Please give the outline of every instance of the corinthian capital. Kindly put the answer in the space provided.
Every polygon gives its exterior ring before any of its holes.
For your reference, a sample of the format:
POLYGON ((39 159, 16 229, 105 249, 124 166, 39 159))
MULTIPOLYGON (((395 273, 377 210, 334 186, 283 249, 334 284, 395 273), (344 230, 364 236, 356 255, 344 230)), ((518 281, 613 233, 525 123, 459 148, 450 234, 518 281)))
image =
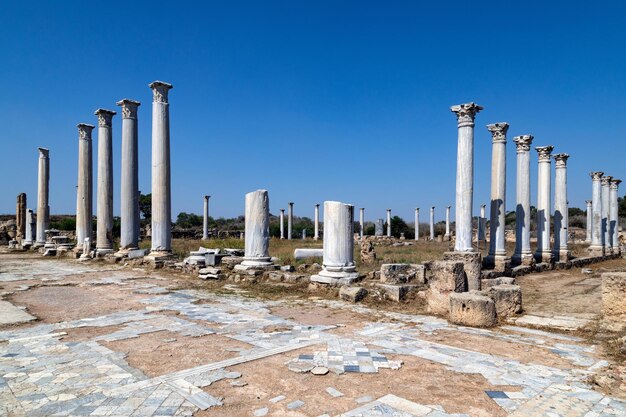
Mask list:
POLYGON ((568 157, 569 159, 569 154, 565 153, 561 153, 553 155, 553 157, 556 163, 555 166, 558 167, 565 167, 567 162, 568 157))
POLYGON ((590 172, 590 175, 593 181, 600 181, 602 177, 604 174, 604 172, 590 172))
POLYGON ((98 118, 98 126, 101 127, 111 127, 112 122, 112 118, 116 113, 115 111, 99 108, 101 109, 97 109, 94 113, 98 118))
POLYGON ((472 102, 464 104, 455 105, 450 108, 452 112, 456 113, 458 125, 458 127, 463 127, 468 126, 473 127, 476 114, 483 110, 483 107, 472 102))
POLYGON ((493 142, 506 142, 506 136, 509 126, 509 124, 505 122, 496 123, 487 125, 487 129, 491 132, 493 142))
POLYGON ((48 158, 49 156, 49 151, 47 148, 43 148, 39 147, 38 150, 40 154, 39 155, 40 158, 48 158))
POLYGON ((95 126, 89 124, 81 123, 77 125, 77 126, 79 133, 79 140, 91 140, 92 130, 93 130, 95 126))
POLYGON ((516 143, 517 151, 519 153, 524 152, 528 152, 530 151, 530 147, 534 138, 532 135, 522 135, 514 137, 513 142, 516 143))
POLYGON ((602 186, 610 186, 611 181, 613 177, 611 176, 604 176, 601 178, 601 182, 602 186))
POLYGON ((554 148, 551 144, 547 146, 537 147, 535 148, 538 153, 539 162, 550 162, 551 153, 554 148))
POLYGON ((155 81, 151 83, 150 82, 149 86, 153 91, 153 102, 168 103, 168 93, 171 88, 173 88, 172 84, 160 81, 155 81))
POLYGON ((138 107, 141 103, 137 101, 129 99, 122 99, 115 104, 122 107, 122 119, 137 119, 137 113, 138 107))
POLYGON ((619 186, 619 184, 623 181, 619 179, 612 179, 611 181, 610 188, 613 189, 617 190, 619 186))

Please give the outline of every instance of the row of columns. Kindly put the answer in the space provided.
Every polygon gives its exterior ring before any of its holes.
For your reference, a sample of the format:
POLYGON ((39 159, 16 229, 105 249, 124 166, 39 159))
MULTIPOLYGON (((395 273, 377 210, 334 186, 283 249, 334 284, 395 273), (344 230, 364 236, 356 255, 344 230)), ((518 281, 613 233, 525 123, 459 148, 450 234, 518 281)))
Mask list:
POLYGON ((592 255, 600 256, 612 253, 619 253, 618 228, 619 228, 618 209, 618 191, 619 185, 622 181, 611 176, 605 176, 603 172, 591 172, 590 175, 592 179, 592 200, 587 202, 587 216, 588 222, 587 229, 587 234, 591 241, 589 249, 592 255))

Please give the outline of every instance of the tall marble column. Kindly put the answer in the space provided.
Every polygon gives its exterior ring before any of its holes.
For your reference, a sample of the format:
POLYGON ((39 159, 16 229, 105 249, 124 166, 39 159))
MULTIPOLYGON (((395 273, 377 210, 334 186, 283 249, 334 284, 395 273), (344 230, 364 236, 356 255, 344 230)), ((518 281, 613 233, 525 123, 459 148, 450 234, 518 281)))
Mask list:
POLYGON ((37 216, 36 240, 33 246, 37 248, 44 246, 46 239, 45 231, 49 225, 49 150, 45 148, 38 148, 39 153, 38 168, 38 193, 37 216))
POLYGON ((419 208, 415 208, 415 241, 418 241, 419 239, 419 208))
POLYGON ((609 254, 612 253, 612 248, 609 241, 609 223, 610 201, 610 184, 613 176, 603 176, 601 179, 601 193, 602 205, 601 212, 602 220, 601 224, 602 230, 601 234, 603 247, 604 245, 605 254, 609 254))
POLYGON ((570 156, 565 153, 554 154, 555 168, 554 224, 554 247, 553 252, 556 259, 560 262, 566 262, 572 257, 568 247, 568 235, 569 231, 568 210, 567 185, 567 160, 570 156))
POLYGON ((150 257, 168 256, 171 252, 171 194, 170 137, 168 94, 173 85, 158 80, 148 85, 153 91, 152 118, 152 201, 151 248, 150 257))
POLYGON ((455 206, 456 222, 456 234, 455 251, 460 252, 469 252, 473 251, 472 242, 472 216, 473 194, 474 160, 474 122, 476 114, 484 108, 473 103, 466 104, 456 105, 451 107, 451 111, 457 115, 458 133, 457 169, 456 184, 456 202, 455 206))
POLYGON ((285 209, 280 208, 280 215, 279 219, 280 223, 280 239, 284 239, 285 238, 284 231, 284 217, 285 209))
POLYGON ((112 145, 112 118, 117 112, 103 109, 97 109, 94 114, 98 117, 98 146, 97 189, 97 222, 96 253, 100 255, 113 252, 113 168, 112 145))
POLYGON ((387 237, 391 237, 391 209, 387 209, 386 211, 387 217, 387 237))
POLYGON ((622 181, 619 179, 612 179, 610 186, 609 221, 609 232, 610 240, 613 251, 614 254, 621 253, 619 242, 619 218, 618 195, 618 191, 619 185, 622 181))
POLYGON ((530 223, 531 221, 530 210, 530 147, 534 137, 531 135, 521 135, 514 138, 516 145, 517 154, 516 181, 516 234, 515 251, 512 260, 515 265, 534 265, 534 258, 530 246, 530 223))
POLYGON ((602 238, 602 192, 601 179, 604 173, 602 172, 591 172, 590 175, 592 179, 592 237, 591 244, 588 249, 588 250, 592 256, 604 256, 604 246, 602 238))
POLYGON ((310 281, 334 285, 340 285, 349 284, 357 279, 358 275, 353 257, 354 249, 353 227, 354 215, 354 207, 351 205, 333 201, 324 201, 324 228, 323 251, 323 268, 318 274, 311 276, 310 281))
POLYGON ((360 239, 363 240, 364 236, 364 208, 360 208, 360 239))
POLYGON ((537 210, 537 248, 535 254, 536 262, 552 262, 553 258, 552 252, 550 248, 550 227, 551 205, 551 153, 554 147, 550 145, 546 146, 535 148, 538 153, 538 187, 537 210))
POLYGON ((235 267, 236 270, 244 270, 258 268, 265 268, 273 266, 269 252, 269 198, 267 190, 257 190, 246 194, 245 199, 245 252, 243 262, 235 267))
POLYGON ((287 239, 290 240, 292 239, 293 216, 293 207, 294 203, 293 202, 289 202, 287 225, 287 239))
POLYGON ((446 226, 445 224, 446 229, 444 237, 444 240, 450 240, 450 216, 451 206, 447 206, 446 209, 446 226))
POLYGON ((26 215, 27 197, 25 193, 21 193, 17 196, 16 207, 16 236, 15 240, 21 245, 25 237, 26 233, 26 215))
POLYGON ((480 207, 480 214, 478 219, 477 236, 477 242, 484 241, 486 241, 486 206, 487 205, 483 204, 480 207))
POLYGON ((77 211, 76 214, 76 235, 77 243, 75 249, 78 252, 82 251, 84 242, 86 238, 92 239, 93 231, 92 221, 93 215, 93 168, 92 145, 92 131, 95 126, 88 124, 82 123, 77 125, 79 136, 78 146, 79 150, 78 161, 77 211))
POLYGON ((137 115, 140 102, 128 99, 124 99, 115 103, 122 108, 122 136, 121 159, 121 174, 120 183, 121 187, 120 200, 121 209, 120 212, 120 251, 138 249, 140 234, 139 192, 138 185, 138 126, 137 115))
POLYGON ((314 240, 318 240, 319 238, 319 204, 315 204, 314 221, 314 240))
POLYGON ((33 245, 35 237, 34 235, 35 229, 35 217, 32 209, 26 209, 26 220, 25 237, 22 243, 22 247, 27 248, 33 245))
POLYGON ((434 224, 434 214, 435 208, 433 205, 430 209, 430 240, 433 241, 434 241, 435 237, 434 224))
POLYGON ((209 211, 209 201, 210 197, 209 195, 205 195, 203 199, 204 203, 203 212, 203 240, 208 240, 208 233, 209 211))
POLYGON ((592 237, 592 200, 586 200, 586 236, 585 243, 591 243, 592 237))
POLYGON ((491 124, 486 126, 492 136, 491 196, 490 201, 490 231, 489 254, 485 260, 486 264, 498 269, 506 269, 508 260, 506 256, 505 241, 505 223, 506 209, 505 205, 506 197, 506 136, 509 126, 506 122, 491 124))

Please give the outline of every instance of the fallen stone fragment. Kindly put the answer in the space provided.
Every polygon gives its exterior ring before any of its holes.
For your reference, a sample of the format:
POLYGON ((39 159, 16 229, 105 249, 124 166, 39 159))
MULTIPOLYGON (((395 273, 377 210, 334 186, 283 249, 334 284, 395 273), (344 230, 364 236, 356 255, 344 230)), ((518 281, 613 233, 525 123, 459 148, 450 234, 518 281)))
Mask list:
POLYGON ((315 366, 310 372, 314 375, 325 375, 329 373, 329 369, 325 367, 321 366, 315 366))
POLYGON ((494 300, 486 296, 474 293, 450 293, 450 313, 449 318, 452 323, 469 326, 478 327, 493 327, 496 323, 496 312, 494 300))
POLYGON ((243 375, 239 372, 229 372, 225 374, 224 377, 228 379, 236 379, 241 377, 243 375))
POLYGON ((266 407, 264 407, 254 411, 254 413, 253 413, 255 417, 262 417, 267 415, 269 411, 270 410, 266 407))
POLYGON ((248 383, 244 381, 242 381, 236 380, 238 381, 232 381, 230 385, 234 387, 243 387, 247 385, 248 385, 248 383))
POLYGON ((283 395, 279 395, 279 396, 273 398, 269 400, 269 402, 274 403, 280 402, 286 398, 287 397, 283 395))
POLYGON ((336 389, 332 387, 327 387, 326 390, 327 393, 333 397, 336 398, 344 396, 344 394, 336 389))
POLYGON ((315 367, 313 363, 299 361, 295 360, 297 361, 292 361, 288 362, 288 369, 291 371, 299 373, 305 373, 310 371, 315 367))
POLYGON ((303 401, 297 400, 288 404, 287 407, 289 410, 293 410, 301 407, 305 404, 303 401))
POLYGON ((368 403, 374 400, 373 399, 371 396, 362 396, 364 397, 357 398, 355 401, 360 404, 364 403, 368 403))
POLYGON ((360 301, 365 298, 368 292, 365 288, 361 287, 356 287, 342 286, 339 292, 339 295, 342 300, 351 302, 355 303, 360 301))

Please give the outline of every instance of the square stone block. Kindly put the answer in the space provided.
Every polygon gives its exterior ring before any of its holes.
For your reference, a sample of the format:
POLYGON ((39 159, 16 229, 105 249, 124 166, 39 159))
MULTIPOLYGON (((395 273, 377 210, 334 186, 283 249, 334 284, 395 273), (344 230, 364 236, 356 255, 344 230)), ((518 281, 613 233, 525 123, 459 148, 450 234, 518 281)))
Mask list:
POLYGON ((475 327, 493 327, 496 323, 496 311, 494 301, 489 297, 475 293, 452 293, 449 298, 450 304, 450 314, 449 318, 452 323, 475 327))
POLYGON ((467 291, 466 278, 464 270, 464 265, 462 262, 444 261, 435 261, 430 263, 430 271, 429 288, 427 292, 427 298, 428 310, 433 313, 446 315, 448 313, 450 304, 449 299, 451 293, 467 291))

